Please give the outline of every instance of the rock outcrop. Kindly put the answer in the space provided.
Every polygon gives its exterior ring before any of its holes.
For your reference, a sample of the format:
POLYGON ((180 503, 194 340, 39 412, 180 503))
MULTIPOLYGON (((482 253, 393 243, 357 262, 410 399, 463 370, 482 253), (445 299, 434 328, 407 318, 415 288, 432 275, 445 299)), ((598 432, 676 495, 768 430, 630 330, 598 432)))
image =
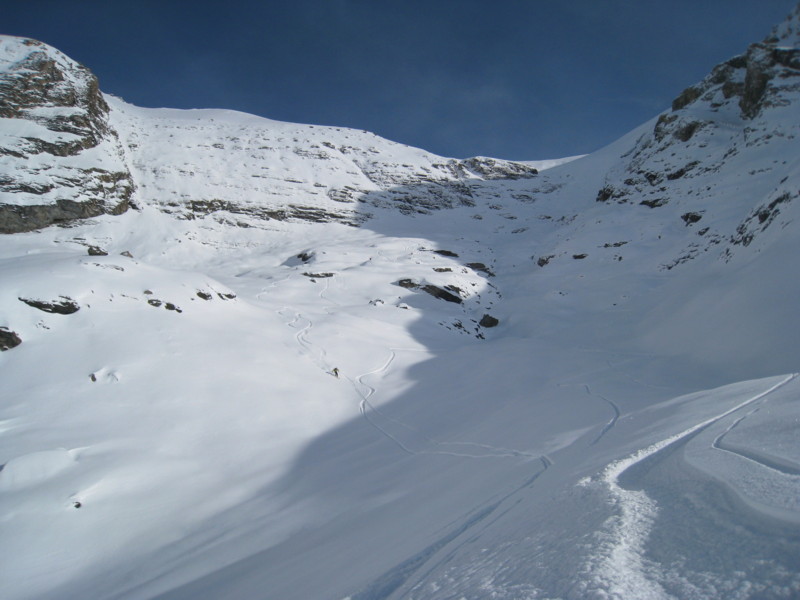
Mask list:
POLYGON ((729 259, 734 246, 746 246, 774 223, 785 226, 792 220, 786 209, 800 196, 795 177, 781 167, 787 163, 774 157, 793 155, 792 146, 800 132, 797 109, 800 98, 800 9, 799 5, 784 22, 762 41, 751 45, 744 52, 716 66, 706 78, 680 93, 652 125, 643 126, 620 161, 606 171, 593 199, 610 210, 613 205, 629 205, 631 212, 652 209, 641 218, 653 221, 667 217, 675 222, 680 218, 687 227, 703 219, 702 226, 694 229, 703 240, 690 240, 664 268, 670 269, 708 251, 719 253, 724 261, 729 259), (727 202, 727 192, 718 183, 727 180, 732 189, 753 189, 753 211, 734 213, 727 202), (756 190, 772 189, 767 196, 756 190))
POLYGON ((12 331, 5 327, 0 327, 0 351, 5 351, 15 347, 21 344, 22 340, 16 332, 12 331))
POLYGON ((15 233, 106 213, 119 214, 128 209, 133 189, 132 178, 125 164, 122 148, 113 129, 108 124, 109 107, 99 89, 96 77, 86 68, 41 42, 8 36, 0 36, 0 177, 0 233, 15 233))

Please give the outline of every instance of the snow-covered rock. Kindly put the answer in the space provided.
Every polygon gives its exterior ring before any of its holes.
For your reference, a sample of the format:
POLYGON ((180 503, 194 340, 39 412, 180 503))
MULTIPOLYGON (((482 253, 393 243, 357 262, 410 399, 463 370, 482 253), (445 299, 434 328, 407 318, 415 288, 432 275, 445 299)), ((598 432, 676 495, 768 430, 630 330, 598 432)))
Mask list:
POLYGON ((128 209, 133 186, 116 133, 108 124, 108 108, 94 75, 87 69, 47 45, 30 39, 0 36, 0 195, 0 233, 12 233, 39 228, 55 223, 96 216, 103 213, 119 214, 128 209))

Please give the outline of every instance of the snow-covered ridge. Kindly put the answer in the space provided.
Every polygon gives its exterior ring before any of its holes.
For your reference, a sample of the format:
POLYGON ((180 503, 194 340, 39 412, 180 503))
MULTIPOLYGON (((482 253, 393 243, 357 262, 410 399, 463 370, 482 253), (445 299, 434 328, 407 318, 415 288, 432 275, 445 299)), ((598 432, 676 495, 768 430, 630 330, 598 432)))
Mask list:
POLYGON ((333 220, 356 224, 368 218, 372 207, 390 207, 405 212, 420 212, 475 203, 471 183, 491 179, 535 177, 537 170, 524 164, 488 158, 448 159, 383 139, 364 131, 285 123, 225 110, 199 110, 141 109, 100 94, 96 78, 87 69, 42 42, 7 36, 0 38, 0 95, 4 100, 0 147, 5 176, 0 183, 0 231, 9 233, 109 212, 120 214, 130 204, 157 206, 184 219, 214 213, 230 222, 248 225, 266 220, 297 219, 315 221, 333 220))
POLYGON ((113 124, 128 148, 137 189, 137 203, 157 206, 186 219, 213 213, 232 222, 255 224, 260 220, 293 219, 317 221, 334 220, 353 224, 365 221, 376 206, 414 213, 475 204, 475 185, 485 180, 503 178, 531 178, 538 170, 518 163, 486 158, 460 160, 448 159, 383 139, 368 132, 342 128, 282 123, 232 111, 200 110, 140 109, 110 97, 113 124))

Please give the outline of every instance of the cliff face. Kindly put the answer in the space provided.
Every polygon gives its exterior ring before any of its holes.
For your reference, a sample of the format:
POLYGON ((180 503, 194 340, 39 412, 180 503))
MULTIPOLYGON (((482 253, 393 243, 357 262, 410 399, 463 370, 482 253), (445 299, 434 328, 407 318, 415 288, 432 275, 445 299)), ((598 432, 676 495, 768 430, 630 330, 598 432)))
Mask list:
POLYGON ((125 164, 123 152, 115 132, 108 124, 109 109, 99 89, 96 77, 87 69, 50 47, 36 41, 6 36, 0 36, 0 182, 0 233, 12 233, 31 230, 52 224, 109 213, 118 214, 128 209, 133 188, 132 178, 125 164))
POLYGON ((800 100, 800 6, 763 41, 750 45, 745 52, 718 65, 700 82, 687 88, 674 99, 670 108, 637 132, 635 140, 605 172, 596 196, 597 203, 629 205, 628 212, 650 208, 648 221, 667 218, 673 223, 682 224, 698 234, 666 266, 671 268, 704 252, 720 252, 725 260, 741 246, 748 246, 767 229, 777 230, 786 227, 793 220, 791 204, 800 198, 796 175, 796 138, 800 133, 796 109, 800 100), (738 205, 730 200, 734 193, 748 200, 738 205))

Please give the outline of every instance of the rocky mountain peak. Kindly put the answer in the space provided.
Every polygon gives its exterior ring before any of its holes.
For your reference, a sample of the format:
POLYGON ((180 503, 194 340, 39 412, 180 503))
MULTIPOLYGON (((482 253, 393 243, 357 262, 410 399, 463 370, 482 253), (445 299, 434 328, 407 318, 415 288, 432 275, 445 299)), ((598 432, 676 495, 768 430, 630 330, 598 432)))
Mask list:
MULTIPOLYGON (((708 77, 698 84, 685 89, 672 103, 672 112, 675 113, 700 100, 717 109, 730 99, 736 100, 742 118, 753 119, 764 106, 768 106, 783 91, 797 90, 797 78, 800 73, 800 5, 761 42, 751 44, 744 54, 736 56, 714 68, 708 77)), ((674 131, 679 137, 691 134, 674 131)), ((666 124, 662 119, 660 125, 666 124)))
POLYGON ((100 91, 97 79, 89 69, 70 59, 57 50, 35 40, 2 36, 0 40, 0 48, 5 49, 0 56, 0 118, 26 118, 43 125, 52 131, 72 133, 81 139, 42 146, 43 150, 56 155, 77 154, 80 150, 96 146, 108 131, 107 117, 109 108, 100 91))
POLYGON ((621 148, 620 160, 606 171, 595 200, 602 204, 628 204, 633 212, 651 208, 641 216, 655 222, 665 218, 697 231, 697 238, 688 241, 664 267, 670 269, 705 252, 717 253, 726 261, 741 246, 749 245, 774 223, 773 231, 791 222, 787 206, 799 197, 795 180, 785 162, 775 158, 793 156, 794 138, 799 134, 796 107, 800 97, 800 50, 797 38, 800 11, 800 6, 763 41, 752 44, 744 52, 718 65, 700 82, 687 88, 674 99, 670 108, 636 132, 626 150, 621 148), (738 213, 728 204, 729 187, 752 190, 753 205, 738 213), (719 184, 726 180, 728 188, 719 184))
POLYGON ((765 39, 763 43, 783 47, 787 47, 796 48, 800 46, 800 2, 782 23, 776 26, 770 34, 765 39))
POLYGON ((133 186, 116 133, 108 124, 109 108, 100 90, 97 79, 88 69, 51 47, 34 40, 9 36, 0 36, 0 146, 0 162, 3 168, 0 177, 0 233, 10 233, 34 229, 56 223, 108 213, 118 214, 128 208, 133 186))

